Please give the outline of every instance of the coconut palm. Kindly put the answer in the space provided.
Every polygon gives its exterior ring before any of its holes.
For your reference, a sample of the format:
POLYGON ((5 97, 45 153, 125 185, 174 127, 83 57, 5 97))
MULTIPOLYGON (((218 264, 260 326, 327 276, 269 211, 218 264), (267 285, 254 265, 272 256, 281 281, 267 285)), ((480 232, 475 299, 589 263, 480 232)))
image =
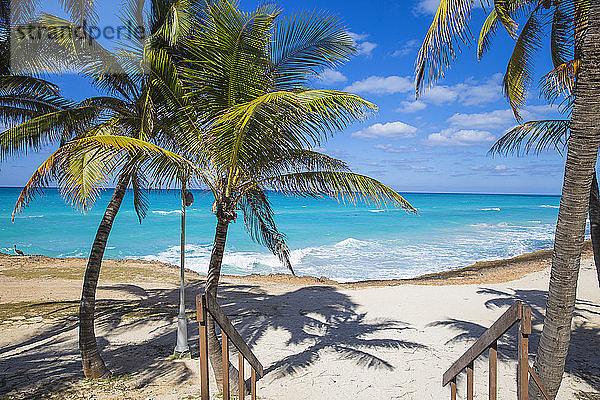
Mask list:
MULTIPOLYGON (((144 19, 144 1, 130 2, 124 11, 124 18, 135 21, 146 28, 149 35, 112 52, 107 51, 89 37, 79 40, 71 35, 59 35, 54 47, 57 51, 56 58, 80 69, 106 96, 98 96, 75 102, 61 99, 60 107, 29 119, 0 135, 0 148, 3 153, 12 154, 38 148, 50 142, 62 145, 34 174, 20 195, 15 208, 16 213, 29 202, 51 178, 56 179, 66 198, 76 206, 85 210, 92 204, 99 191, 116 172, 117 183, 95 237, 86 269, 80 306, 79 342, 85 376, 91 378, 106 376, 109 372, 98 350, 94 329, 95 293, 104 252, 110 231, 127 189, 131 184, 135 208, 141 221, 147 210, 145 187, 161 175, 155 175, 150 183, 144 170, 159 166, 150 161, 150 167, 144 167, 145 158, 132 148, 127 148, 128 161, 115 162, 114 157, 98 156, 98 150, 82 151, 80 146, 73 146, 72 140, 79 142, 90 137, 101 140, 119 135, 144 142, 149 141, 176 148, 177 124, 173 123, 172 101, 183 100, 181 96, 177 97, 178 81, 167 47, 176 45, 178 36, 185 34, 186 24, 190 3, 184 0, 152 3, 148 19, 144 19)), ((70 33, 75 23, 45 14, 39 21, 50 32, 55 29, 70 33)))
MULTIPOLYGON (((353 43, 345 30, 336 19, 326 14, 305 13, 282 19, 279 10, 269 5, 245 14, 228 0, 207 2, 199 29, 191 39, 183 45, 186 53, 181 69, 190 102, 205 128, 195 156, 199 164, 210 171, 207 185, 214 197, 213 211, 217 220, 205 291, 216 297, 229 224, 236 220, 238 211, 243 214, 245 227, 253 239, 263 244, 280 259, 283 265, 293 272, 285 237, 277 228, 268 195, 270 190, 292 196, 331 197, 346 201, 372 201, 415 211, 407 201, 394 191, 374 179, 350 172, 346 163, 313 150, 327 136, 368 115, 376 106, 355 95, 343 92, 307 88, 311 79, 325 67, 334 67, 349 57, 354 51, 353 43)), ((219 384, 222 376, 221 349, 213 321, 209 321, 209 357, 219 384)), ((230 364, 232 385, 237 385, 237 370, 230 364)))
MULTIPOLYGON (((554 149, 562 154, 566 148, 568 142, 569 132, 570 118, 566 119, 529 121, 514 127, 505 133, 493 146, 488 153, 493 154, 506 154, 526 155, 531 153, 536 154, 544 150, 550 149, 554 149)), ((596 172, 592 177, 592 183, 588 208, 588 216, 590 223, 590 231, 594 261, 598 276, 598 282, 600 285, 600 195, 596 172)))
MULTIPOLYGON (((576 76, 572 106, 573 110, 569 125, 570 132, 565 169, 565 176, 556 230, 551 275, 544 326, 534 368, 550 395, 555 397, 561 382, 570 336, 571 321, 574 307, 581 251, 585 229, 585 222, 599 144, 597 126, 593 113, 597 111, 597 101, 590 100, 598 91, 598 53, 596 49, 598 21, 592 22, 598 15, 599 2, 594 0, 530 1, 518 0, 496 0, 482 28, 478 44, 478 57, 490 48, 492 36, 501 25, 515 38, 515 45, 507 67, 503 82, 504 91, 518 120, 533 78, 535 57, 548 33, 555 76, 560 85, 554 85, 554 92, 569 81, 568 76, 576 76), (526 15, 526 20, 519 31, 515 17, 526 15)), ((425 83, 431 84, 441 77, 454 60, 461 45, 470 44, 472 39, 468 29, 468 22, 473 1, 458 1, 442 0, 417 58, 416 80, 417 96, 425 83)), ((531 392, 535 398, 540 398, 541 394, 532 383, 531 392)), ((547 126, 558 125, 562 123, 545 122, 547 126)))

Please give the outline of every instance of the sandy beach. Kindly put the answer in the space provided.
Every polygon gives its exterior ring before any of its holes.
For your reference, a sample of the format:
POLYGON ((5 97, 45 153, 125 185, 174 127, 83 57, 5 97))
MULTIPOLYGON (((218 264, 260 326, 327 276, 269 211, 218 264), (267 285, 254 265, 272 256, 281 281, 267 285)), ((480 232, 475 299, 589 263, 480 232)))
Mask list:
MULTIPOLYGON (((529 351, 534 352, 540 333, 549 275, 550 251, 542 251, 507 260, 481 263, 463 269, 409 280, 380 281, 340 284, 324 278, 296 278, 287 275, 224 277, 220 289, 220 304, 265 367, 266 376, 257 383, 260 399, 449 399, 449 389, 441 387, 442 374, 516 299, 531 305, 534 328, 529 351)), ((77 344, 77 311, 85 260, 0 255, 0 398, 106 399, 199 399, 198 360, 170 360, 175 342, 178 269, 171 264, 131 260, 106 260, 98 289, 97 334, 104 359, 116 377, 108 381, 92 382, 83 379, 77 344)), ((596 399, 600 390, 600 291, 589 250, 582 262, 572 340, 564 379, 557 399, 596 399)), ((510 330, 499 345, 499 399, 516 399, 515 330, 510 330)), ((190 271, 187 276, 187 311, 190 318, 190 344, 193 358, 197 355, 197 325, 194 321, 194 296, 202 292, 203 277, 190 271)), ((476 394, 487 398, 487 358, 482 356, 475 364, 476 394)), ((459 397, 464 395, 465 375, 459 381, 459 397)))

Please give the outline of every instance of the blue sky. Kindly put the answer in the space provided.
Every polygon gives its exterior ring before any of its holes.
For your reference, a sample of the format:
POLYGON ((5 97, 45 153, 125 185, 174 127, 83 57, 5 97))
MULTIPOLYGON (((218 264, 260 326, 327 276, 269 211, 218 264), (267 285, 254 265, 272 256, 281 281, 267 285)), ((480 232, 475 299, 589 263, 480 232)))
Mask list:
MULTIPOLYGON (((552 151, 537 156, 517 157, 488 156, 487 151, 496 139, 515 123, 509 106, 502 94, 500 85, 513 42, 506 32, 498 31, 491 51, 478 63, 474 47, 465 47, 458 60, 441 80, 418 101, 414 99, 414 61, 421 42, 428 28, 439 0, 385 1, 327 0, 277 1, 285 14, 306 10, 318 10, 337 15, 350 32, 359 50, 356 56, 339 68, 325 71, 313 82, 316 87, 346 90, 360 95, 379 106, 379 111, 365 122, 355 124, 323 144, 321 150, 347 161, 355 171, 372 176, 401 191, 513 193, 531 193, 560 194, 565 159, 552 151)), ((0 166, 0 186, 22 186, 49 152, 41 152, 5 162, 0 166)), ((65 95, 77 98, 95 94, 86 81, 71 75, 51 77, 62 86, 65 95)), ((537 77, 524 116, 527 120, 557 117, 556 111, 537 97, 537 77)), ((100 24, 114 23, 119 2, 102 1, 100 24)), ((542 49, 536 64, 540 76, 551 68, 548 50, 542 49)), ((478 7, 474 10, 471 26, 477 35, 485 13, 478 7)), ((241 0, 242 8, 255 8, 257 1, 241 0)))

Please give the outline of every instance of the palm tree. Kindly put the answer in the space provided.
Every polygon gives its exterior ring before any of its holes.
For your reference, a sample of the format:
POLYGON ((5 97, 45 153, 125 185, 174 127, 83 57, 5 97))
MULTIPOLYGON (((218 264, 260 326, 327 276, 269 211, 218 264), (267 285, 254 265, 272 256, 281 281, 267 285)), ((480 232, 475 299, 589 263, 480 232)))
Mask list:
MULTIPOLYGON (((342 129, 353 121, 366 117, 376 106, 357 96, 343 92, 307 88, 312 78, 325 67, 334 67, 349 57, 354 51, 353 43, 345 30, 336 19, 326 14, 304 13, 283 19, 275 7, 260 7, 251 13, 243 13, 227 0, 207 2, 200 27, 193 37, 183 45, 187 54, 182 63, 181 71, 189 94, 188 98, 205 129, 195 156, 201 166, 209 171, 206 185, 214 196, 213 211, 217 219, 205 291, 216 297, 229 225, 241 210, 245 226, 251 237, 267 247, 293 273, 285 237, 277 228, 268 195, 269 190, 292 196, 331 197, 347 201, 373 201, 415 211, 399 194, 372 178, 352 173, 344 162, 312 150, 330 134, 342 129)), ((221 349, 213 321, 209 321, 209 355, 214 373, 220 386, 222 374, 221 349)), ((232 385, 237 386, 237 371, 230 365, 232 385)))
MULTIPOLYGON (((543 42, 545 30, 549 30, 552 60, 555 68, 554 73, 562 82, 570 74, 576 76, 573 100, 573 111, 569 126, 570 131, 563 189, 556 230, 550 283, 543 330, 534 367, 549 394, 555 396, 560 386, 570 338, 571 321, 575 303, 577 280, 586 219, 599 142, 594 112, 598 112, 597 100, 591 100, 600 90, 598 76, 598 52, 599 2, 595 0, 532 1, 496 0, 493 7, 481 30, 478 48, 478 57, 489 48, 492 35, 500 24, 517 40, 507 67, 503 83, 505 93, 518 120, 520 120, 519 110, 524 106, 527 92, 532 81, 534 59, 543 42), (520 31, 514 19, 516 15, 526 15, 527 19, 520 31)), ((472 42, 467 27, 472 1, 442 1, 417 58, 416 82, 417 96, 427 80, 431 84, 442 75, 456 57, 455 47, 472 42)), ((536 398, 541 398, 541 392, 530 382, 531 393, 536 398)))
MULTIPOLYGON (((532 153, 536 154, 547 149, 556 149, 561 155, 567 146, 569 135, 570 116, 566 119, 529 121, 514 127, 508 131, 500 138, 496 142, 490 150, 490 154, 507 154, 526 155, 532 153)), ((590 231, 594 261, 598 276, 598 281, 600 285, 600 195, 596 172, 592 177, 592 183, 588 208, 588 216, 590 223, 590 231)))
MULTIPOLYGON (((177 133, 170 102, 183 100, 174 95, 178 89, 178 79, 167 47, 177 44, 177 38, 185 33, 189 2, 181 0, 152 4, 149 19, 145 21, 143 1, 129 4, 123 16, 144 25, 150 35, 111 53, 90 38, 79 40, 72 36, 59 35, 55 57, 81 69, 92 83, 109 95, 89 98, 81 102, 63 101, 58 108, 29 119, 0 135, 0 150, 8 154, 36 149, 49 142, 62 143, 61 147, 37 170, 21 193, 15 208, 16 213, 28 203, 53 177, 63 189, 63 195, 78 207, 88 209, 100 189, 117 170, 117 184, 99 226, 91 249, 85 274, 80 306, 79 343, 85 376, 89 378, 100 378, 110 373, 100 355, 97 345, 94 328, 95 293, 104 252, 109 234, 128 187, 132 187, 135 208, 141 222, 147 210, 145 188, 149 183, 142 167, 145 160, 134 148, 127 148, 128 159, 118 170, 112 157, 99 157, 96 150, 89 152, 72 145, 72 141, 91 137, 99 140, 118 135, 137 139, 144 143, 149 140, 175 148, 177 133), (165 86, 171 90, 167 96, 165 86)), ((39 22, 48 28, 47 33, 59 28, 62 32, 72 32, 73 23, 50 15, 44 15, 39 22)), ((160 174, 152 180, 159 180, 160 174)))

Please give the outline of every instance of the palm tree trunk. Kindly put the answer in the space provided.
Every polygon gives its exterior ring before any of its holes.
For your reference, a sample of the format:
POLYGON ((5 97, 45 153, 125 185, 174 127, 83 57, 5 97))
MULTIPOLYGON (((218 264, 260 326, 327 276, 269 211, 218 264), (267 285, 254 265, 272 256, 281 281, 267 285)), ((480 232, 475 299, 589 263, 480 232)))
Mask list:
POLYGON ((594 171, 591 193, 590 192, 589 210, 590 232, 593 252, 595 265, 597 272, 599 286, 600 284, 600 196, 596 173, 594 171))
MULTIPOLYGON (((582 68, 577 80, 575 92, 575 100, 570 129, 570 133, 562 194, 556 230, 552 266, 545 318, 534 368, 551 397, 555 397, 561 382, 570 339, 572 315, 574 310, 581 252, 585 233, 586 215, 588 210, 590 191, 600 143, 600 95, 600 0, 591 0, 590 5, 588 27, 582 51, 582 68)), ((542 399, 534 383, 530 380, 531 399, 542 399)))
POLYGON ((128 174, 122 174, 119 179, 117 185, 98 228, 96 236, 92 246, 85 274, 79 312, 79 347, 81 353, 84 373, 87 378, 96 379, 111 375, 99 352, 95 335, 94 326, 95 296, 104 252, 113 223, 125 195, 130 178, 128 174))
MULTIPOLYGON (((227 234, 230 220, 217 215, 217 223, 214 242, 209 265, 205 291, 216 298, 227 234)), ((209 313, 207 326, 208 336, 208 353, 210 361, 219 389, 222 390, 223 380, 223 374, 222 351, 221 344, 217 336, 215 322, 209 313)), ((238 390, 238 370, 229 362, 230 389, 236 394, 238 390)))

